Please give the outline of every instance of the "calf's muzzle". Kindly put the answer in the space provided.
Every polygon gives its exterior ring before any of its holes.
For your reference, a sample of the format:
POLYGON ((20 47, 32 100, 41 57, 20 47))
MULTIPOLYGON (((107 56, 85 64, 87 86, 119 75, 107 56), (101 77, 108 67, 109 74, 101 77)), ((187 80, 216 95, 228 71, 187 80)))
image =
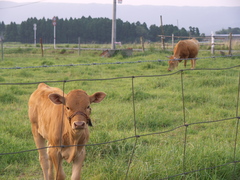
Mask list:
MULTIPOLYGON (((72 115, 68 117, 69 122, 71 122, 72 118, 77 115, 81 115, 85 117, 87 121, 86 122, 89 126, 92 126, 92 123, 90 118, 89 117, 89 116, 84 113, 80 111, 78 111, 72 114, 72 115)), ((85 122, 78 122, 74 122, 75 129, 77 127, 84 127, 85 126, 85 122)))
POLYGON ((74 122, 74 128, 77 129, 81 129, 85 128, 86 123, 83 121, 77 121, 79 122, 74 122))

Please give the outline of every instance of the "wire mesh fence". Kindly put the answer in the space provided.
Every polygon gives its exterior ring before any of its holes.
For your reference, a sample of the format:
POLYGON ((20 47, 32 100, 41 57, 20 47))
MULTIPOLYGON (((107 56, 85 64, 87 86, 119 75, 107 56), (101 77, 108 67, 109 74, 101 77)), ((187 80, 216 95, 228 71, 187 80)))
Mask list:
MULTIPOLYGON (((187 175, 198 172, 210 169, 215 169, 224 166, 233 165, 234 170, 232 175, 233 179, 237 179, 236 175, 237 167, 236 167, 240 160, 237 155, 238 139, 239 133, 238 129, 240 117, 239 115, 240 89, 240 74, 238 77, 234 77, 233 83, 235 88, 235 97, 231 97, 234 101, 230 106, 235 109, 235 113, 231 113, 231 115, 223 116, 226 118, 221 118, 221 115, 215 114, 216 116, 210 118, 204 117, 204 119, 198 118, 196 117, 192 118, 189 112, 193 105, 194 104, 189 105, 189 99, 195 102, 194 98, 201 98, 194 103, 201 103, 208 100, 211 96, 202 94, 198 96, 192 92, 192 87, 196 85, 195 82, 194 76, 189 76, 188 72, 215 71, 222 71, 230 70, 239 71, 240 64, 235 66, 223 68, 198 69, 192 70, 188 69, 176 71, 175 73, 156 75, 144 75, 110 78, 65 80, 61 81, 42 81, 48 83, 58 83, 61 87, 65 87, 74 82, 95 82, 106 83, 121 80, 128 80, 128 88, 130 88, 130 93, 128 102, 132 109, 131 121, 132 121, 133 134, 119 139, 114 139, 110 141, 91 143, 84 146, 100 146, 100 145, 116 143, 130 140, 131 139, 135 141, 132 147, 125 173, 125 179, 129 179, 131 172, 132 165, 135 159, 135 155, 137 148, 138 141, 142 138, 151 136, 167 134, 181 129, 183 134, 182 148, 181 167, 181 173, 172 174, 158 179, 171 179, 177 177, 183 178, 187 175), (138 94, 140 92, 139 87, 145 85, 140 83, 143 78, 148 78, 151 83, 163 78, 170 78, 174 75, 177 83, 178 81, 178 85, 176 88, 177 93, 181 100, 181 103, 176 106, 181 109, 182 113, 177 115, 178 119, 177 125, 167 126, 163 128, 158 128, 153 132, 146 133, 140 130, 140 126, 143 122, 139 118, 143 104, 138 103, 162 95, 156 95, 158 96, 148 94, 148 88, 144 89, 145 94, 143 93, 138 94), (189 149, 189 140, 193 131, 191 127, 199 126, 209 124, 225 123, 226 122, 235 123, 233 131, 234 131, 232 139, 234 144, 232 148, 231 157, 226 163, 220 164, 214 164, 208 167, 190 170, 188 157, 190 152, 195 152, 189 149), (186 83, 185 81, 190 78, 192 80, 186 83), (144 96, 151 96, 151 98, 146 98, 145 100, 144 96)), ((39 150, 40 149, 27 149, 22 151, 12 152, 1 152, 0 156, 4 156, 22 153, 26 153, 39 150)), ((7 86, 12 86, 17 85, 22 86, 38 84, 40 82, 31 82, 29 83, 0 83, 0 87, 7 86)), ((65 66, 98 65, 103 65, 109 63, 97 63, 95 64, 89 64, 67 65, 65 66)), ((40 67, 16 67, 13 69, 42 68, 40 67)), ((146 61, 137 61, 139 62, 124 62, 127 63, 141 63, 146 61)), ((54 148, 56 146, 47 146, 43 149, 54 148)), ((161 84, 161 87, 167 87, 167 82, 166 85, 161 84)), ((151 119, 151 113, 147 114, 151 119)), ((204 59, 206 58, 198 58, 198 60, 204 59)), ((112 64, 122 64, 117 62, 112 64)), ((57 67, 61 67, 63 65, 57 65, 57 67)), ((207 57, 211 59, 216 57, 207 57)), ((4 70, 9 68, 0 68, 4 70)), ((204 102, 201 108, 204 108, 204 102)), ((155 60, 159 62, 163 60, 155 60)), ((156 62, 154 61, 148 61, 146 62, 156 62)), ((153 117, 157 115, 153 113, 153 117)), ((221 103, 224 107, 224 102, 221 103)), ((64 148, 64 145, 59 147, 64 148)), ((223 79, 218 81, 224 81, 223 79)), ((126 98, 122 99, 126 101, 126 98)), ((160 112, 158 112, 159 117, 160 112)))

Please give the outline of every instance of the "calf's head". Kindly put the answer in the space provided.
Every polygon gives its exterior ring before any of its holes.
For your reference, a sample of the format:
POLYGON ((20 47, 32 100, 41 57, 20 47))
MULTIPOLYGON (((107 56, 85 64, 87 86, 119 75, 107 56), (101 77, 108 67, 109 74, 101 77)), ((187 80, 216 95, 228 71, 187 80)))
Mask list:
POLYGON ((180 61, 176 60, 177 59, 173 56, 170 56, 169 60, 170 59, 168 62, 169 66, 168 71, 172 71, 173 70, 177 67, 178 67, 178 62, 180 61))
POLYGON ((86 91, 80 90, 72 90, 65 96, 55 93, 49 95, 49 99, 55 104, 63 104, 64 106, 65 111, 64 109, 65 116, 69 122, 70 125, 73 130, 79 130, 84 129, 88 126, 92 126, 91 120, 90 117, 91 111, 90 104, 93 103, 98 103, 102 101, 105 97, 107 95, 103 92, 97 92, 92 95, 87 95, 86 91))

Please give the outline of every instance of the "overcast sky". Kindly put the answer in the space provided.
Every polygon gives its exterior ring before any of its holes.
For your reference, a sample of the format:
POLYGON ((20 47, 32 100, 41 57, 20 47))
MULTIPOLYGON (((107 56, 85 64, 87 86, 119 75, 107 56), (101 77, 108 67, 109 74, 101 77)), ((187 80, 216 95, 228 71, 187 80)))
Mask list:
MULTIPOLYGON (((122 0, 122 4, 125 5, 162 5, 181 6, 240 6, 240 0, 122 0)), ((1 1, 12 1, 21 3, 24 2, 53 2, 74 3, 93 3, 112 4, 113 2, 113 0, 0 0, 1 1)), ((120 0, 116 0, 117 2, 120 0)))

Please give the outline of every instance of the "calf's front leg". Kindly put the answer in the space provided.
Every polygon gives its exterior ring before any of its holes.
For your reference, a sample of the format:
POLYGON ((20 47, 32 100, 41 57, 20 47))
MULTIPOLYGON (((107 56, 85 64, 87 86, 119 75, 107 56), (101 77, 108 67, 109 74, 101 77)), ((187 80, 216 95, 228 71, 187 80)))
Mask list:
POLYGON ((71 180, 80 180, 81 178, 81 171, 85 157, 86 156, 85 147, 83 147, 81 151, 79 151, 81 152, 77 154, 73 161, 72 169, 72 173, 71 180))
POLYGON ((53 164, 55 171, 56 180, 64 180, 65 178, 65 174, 62 167, 62 160, 63 160, 61 155, 58 151, 57 148, 50 148, 48 152, 49 156, 49 167, 50 165, 49 172, 49 179, 53 179, 54 176, 52 166, 53 164))

